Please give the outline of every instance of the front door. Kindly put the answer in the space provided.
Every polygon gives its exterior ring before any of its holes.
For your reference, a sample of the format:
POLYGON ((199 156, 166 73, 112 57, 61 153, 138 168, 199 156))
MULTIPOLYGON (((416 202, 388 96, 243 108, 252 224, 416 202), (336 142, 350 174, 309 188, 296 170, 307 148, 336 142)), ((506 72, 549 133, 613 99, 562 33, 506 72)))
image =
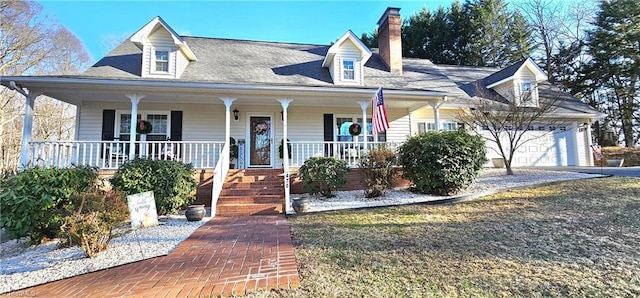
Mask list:
POLYGON ((271 150, 272 144, 272 121, 270 116, 251 116, 249 119, 249 164, 250 167, 272 167, 272 154, 271 150))

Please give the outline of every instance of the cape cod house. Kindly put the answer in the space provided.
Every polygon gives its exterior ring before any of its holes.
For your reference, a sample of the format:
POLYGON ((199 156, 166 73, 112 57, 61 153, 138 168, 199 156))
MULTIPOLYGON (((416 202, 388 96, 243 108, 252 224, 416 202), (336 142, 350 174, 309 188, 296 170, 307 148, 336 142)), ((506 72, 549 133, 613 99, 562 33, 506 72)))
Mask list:
MULTIPOLYGON (((66 166, 72 164, 94 165, 104 170, 115 169, 123 162, 134 157, 169 158, 191 163, 202 173, 201 182, 208 181, 206 194, 214 206, 222 196, 274 195, 279 205, 269 210, 289 210, 290 170, 298 167, 310 156, 334 156, 355 164, 363 148, 375 143, 398 144, 409 136, 429 130, 457 129, 456 115, 462 109, 470 107, 474 99, 488 93, 501 95, 504 100, 510 100, 508 93, 531 92, 534 103, 544 95, 546 76, 532 60, 526 59, 505 69, 436 65, 425 59, 402 58, 400 8, 388 8, 379 20, 379 50, 367 48, 350 30, 332 45, 316 45, 180 36, 161 17, 156 17, 81 75, 71 76, 23 76, 2 78, 1 84, 26 95, 26 108, 21 161, 23 165, 66 166), (76 141, 64 142, 31 139, 34 101, 41 95, 46 95, 77 106, 76 141), (229 162, 241 169, 254 169, 254 181, 275 172, 273 183, 281 190, 272 193, 229 191, 229 175, 241 175, 241 171, 228 172, 229 162), (377 136, 371 136, 371 98, 379 87, 384 87, 384 97, 390 128, 377 136), (352 137, 347 128, 352 123, 363 123, 364 118, 368 123, 360 136, 352 137), (230 137, 238 143, 238 159, 229 160, 230 137), (148 121, 152 129, 146 133, 137 133, 140 118, 148 121), (281 146, 284 139, 290 140, 291 147, 281 146)), ((549 136, 536 139, 519 149, 513 166, 566 165, 593 165, 590 149, 590 131, 583 126, 597 116, 597 112, 574 98, 567 97, 553 116, 565 119, 568 125, 552 131, 541 125, 549 136)), ((228 203, 228 210, 241 208, 237 203, 228 203)), ((487 157, 498 157, 491 149, 487 157)))

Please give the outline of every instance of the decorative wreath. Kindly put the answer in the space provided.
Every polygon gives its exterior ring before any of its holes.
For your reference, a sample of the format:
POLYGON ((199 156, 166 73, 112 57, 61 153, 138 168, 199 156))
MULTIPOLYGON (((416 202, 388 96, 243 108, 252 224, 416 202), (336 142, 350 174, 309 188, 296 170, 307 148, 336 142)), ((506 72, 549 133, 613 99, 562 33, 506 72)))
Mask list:
POLYGON ((259 121, 261 122, 257 122, 254 127, 254 132, 257 134, 262 135, 266 133, 269 127, 267 123, 264 121, 259 121))
POLYGON ((136 128, 136 132, 142 134, 146 134, 151 132, 152 130, 152 125, 149 121, 143 120, 138 120, 136 128))
POLYGON ((361 126, 357 123, 354 123, 349 126, 349 132, 351 136, 356 136, 361 134, 362 130, 361 126))

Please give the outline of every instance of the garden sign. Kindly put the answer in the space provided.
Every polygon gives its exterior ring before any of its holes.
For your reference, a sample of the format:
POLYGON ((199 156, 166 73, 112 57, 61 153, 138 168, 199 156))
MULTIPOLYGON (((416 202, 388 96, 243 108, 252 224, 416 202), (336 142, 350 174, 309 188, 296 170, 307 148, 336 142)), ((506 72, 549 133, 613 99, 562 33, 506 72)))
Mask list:
POLYGON ((147 227, 158 225, 158 217, 155 202, 153 191, 148 191, 150 192, 139 193, 127 196, 127 200, 132 228, 147 227))

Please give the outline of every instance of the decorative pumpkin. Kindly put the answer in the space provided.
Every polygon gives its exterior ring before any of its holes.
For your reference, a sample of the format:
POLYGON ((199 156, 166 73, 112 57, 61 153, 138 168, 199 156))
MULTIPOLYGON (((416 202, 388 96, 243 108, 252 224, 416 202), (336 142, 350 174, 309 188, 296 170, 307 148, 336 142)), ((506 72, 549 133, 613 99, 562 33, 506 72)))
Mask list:
POLYGON ((362 130, 361 126, 357 123, 354 123, 349 126, 349 132, 351 136, 356 136, 361 134, 362 130))

